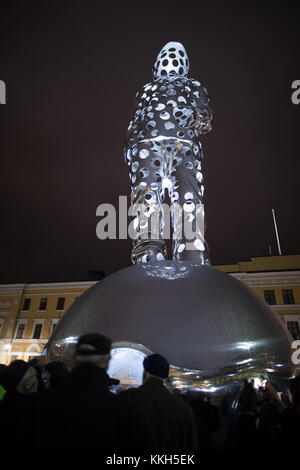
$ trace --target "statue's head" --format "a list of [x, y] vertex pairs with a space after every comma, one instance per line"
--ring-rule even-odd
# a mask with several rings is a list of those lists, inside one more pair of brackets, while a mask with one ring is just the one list
[[173, 41], [167, 43], [161, 50], [158, 55], [153, 69], [153, 74], [154, 78], [160, 78], [177, 75], [180, 76], [187, 76], [189, 68], [189, 62], [187, 54], [185, 49], [183, 45], [178, 42]]

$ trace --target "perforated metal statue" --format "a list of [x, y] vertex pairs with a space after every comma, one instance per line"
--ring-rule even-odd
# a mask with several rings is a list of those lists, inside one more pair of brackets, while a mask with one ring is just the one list
[[188, 78], [189, 62], [184, 46], [177, 42], [169, 42], [159, 52], [153, 70], [153, 80], [147, 84], [137, 93], [133, 118], [128, 128], [125, 150], [125, 159], [130, 167], [131, 191], [131, 205], [136, 208], [134, 224], [136, 232], [136, 237], [133, 244], [132, 257], [133, 263], [164, 259], [166, 252], [165, 234], [166, 224], [165, 196], [167, 191], [170, 201], [170, 215], [173, 231], [172, 236], [173, 258], [177, 260], [188, 260], [200, 264], [209, 264], [208, 255], [208, 248], [204, 238], [204, 212], [203, 199], [204, 189], [201, 165], [203, 157], [200, 136], [211, 130], [212, 112], [208, 105], [209, 101], [206, 90], [196, 79]]

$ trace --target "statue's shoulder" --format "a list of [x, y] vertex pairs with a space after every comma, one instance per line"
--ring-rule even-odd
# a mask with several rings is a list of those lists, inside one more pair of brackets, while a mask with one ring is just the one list
[[204, 103], [202, 104], [206, 105], [210, 102], [208, 95], [207, 89], [201, 84], [199, 80], [193, 78], [189, 78], [189, 85], [191, 89], [192, 96], [197, 100], [201, 99], [200, 100]]

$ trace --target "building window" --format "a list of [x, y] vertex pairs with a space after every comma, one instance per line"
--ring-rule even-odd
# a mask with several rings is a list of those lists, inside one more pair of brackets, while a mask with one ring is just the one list
[[30, 307], [31, 300], [32, 299], [28, 298], [24, 300], [23, 306], [22, 310], [25, 311], [29, 311]]
[[38, 339], [40, 338], [43, 325], [43, 323], [36, 323], [34, 327], [33, 335], [32, 338], [34, 339]]
[[52, 320], [52, 321], [51, 333], [49, 334], [52, 334], [54, 330], [58, 323], [58, 319], [54, 319], [56, 320]]
[[59, 299], [58, 297], [57, 306], [56, 310], [64, 310], [65, 297], [64, 299], [64, 297], [60, 297]]
[[16, 335], [16, 339], [22, 339], [24, 337], [25, 327], [26, 325], [24, 321], [23, 323], [19, 323], [17, 327]]
[[275, 305], [276, 303], [275, 293], [274, 290], [264, 290], [264, 298], [266, 302], [270, 305]]
[[290, 333], [294, 340], [299, 340], [300, 338], [300, 334], [299, 323], [296, 321], [287, 321], [287, 327]]
[[283, 299], [283, 303], [286, 304], [295, 304], [294, 298], [293, 291], [292, 289], [283, 289], [282, 291]]
[[47, 307], [47, 303], [48, 299], [46, 298], [41, 298], [40, 303], [39, 310], [41, 311], [45, 311]]

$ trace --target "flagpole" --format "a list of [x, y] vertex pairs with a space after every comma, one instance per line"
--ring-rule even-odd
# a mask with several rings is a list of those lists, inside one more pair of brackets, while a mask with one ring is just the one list
[[280, 243], [279, 238], [277, 226], [276, 222], [275, 213], [274, 209], [272, 209], [272, 212], [274, 224], [277, 241], [279, 254], [280, 255], [282, 254], [281, 251]]

